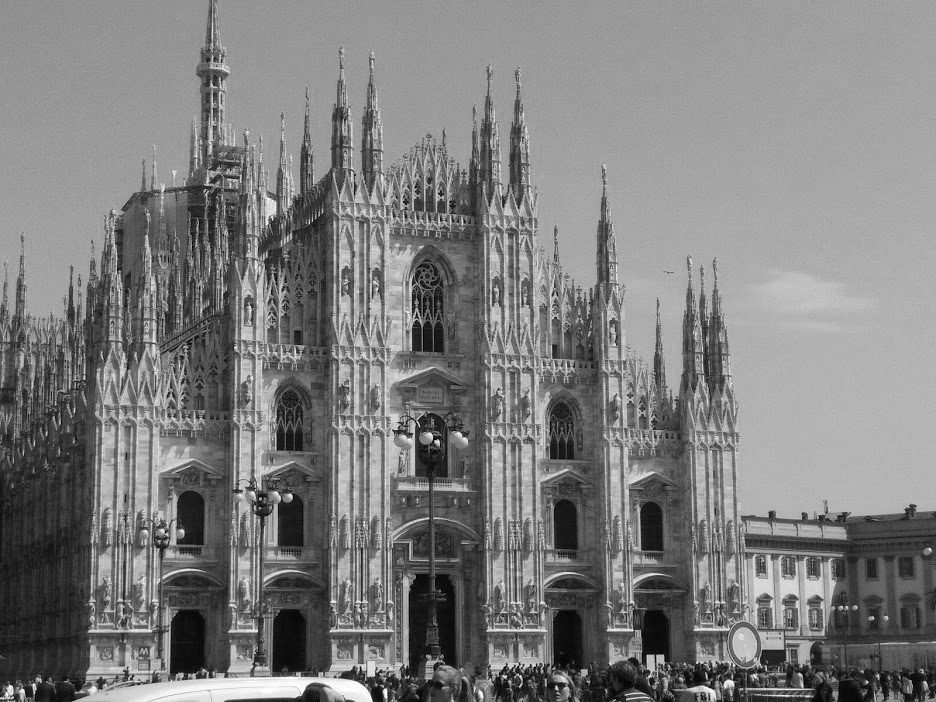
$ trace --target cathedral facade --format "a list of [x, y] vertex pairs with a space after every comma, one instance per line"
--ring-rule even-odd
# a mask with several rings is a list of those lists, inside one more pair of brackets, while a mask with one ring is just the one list
[[[272, 179], [263, 145], [234, 135], [226, 120], [229, 69], [219, 30], [217, 0], [210, 0], [206, 38], [197, 68], [202, 103], [190, 137], [190, 170], [182, 185], [159, 183], [155, 156], [138, 192], [105, 218], [103, 249], [84, 285], [71, 283], [62, 319], [27, 316], [24, 256], [11, 305], [5, 283], [0, 318], [0, 428], [4, 440], [0, 553], [9, 584], [0, 595], [0, 636], [17, 636], [0, 668], [22, 674], [39, 671], [104, 675], [166, 667], [171, 673], [209, 666], [238, 675], [250, 672], [261, 610], [272, 669], [340, 671], [375, 660], [379, 669], [414, 664], [424, 654], [429, 566], [429, 480], [416, 452], [393, 443], [402, 416], [438, 428], [454, 413], [470, 432], [464, 450], [443, 432], [448, 450], [434, 482], [435, 564], [442, 652], [456, 665], [551, 661], [583, 665], [644, 653], [679, 660], [724, 659], [727, 627], [751, 612], [746, 607], [744, 538], [737, 498], [739, 433], [717, 265], [709, 298], [689, 263], [678, 388], [667, 385], [659, 315], [653, 364], [641, 362], [627, 346], [624, 297], [605, 168], [596, 184], [596, 280], [589, 288], [574, 286], [560, 265], [557, 230], [546, 242], [540, 230], [518, 69], [505, 175], [489, 70], [483, 111], [475, 121], [467, 168], [460, 167], [442, 140], [428, 136], [393, 166], [386, 164], [373, 55], [359, 140], [355, 141], [341, 52], [327, 164], [314, 158], [308, 107], [295, 184], [284, 129]], [[263, 524], [232, 492], [253, 478], [261, 489], [291, 490], [294, 500], [278, 504]], [[154, 547], [154, 528], [164, 519], [173, 533], [165, 552]]]

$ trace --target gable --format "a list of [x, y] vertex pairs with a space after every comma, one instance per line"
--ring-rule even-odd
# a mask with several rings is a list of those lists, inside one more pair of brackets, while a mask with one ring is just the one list
[[219, 482], [224, 476], [220, 470], [202, 462], [196, 459], [189, 459], [177, 465], [161, 472], [161, 476], [172, 483], [184, 486], [196, 486], [213, 485]]
[[396, 386], [402, 392], [404, 402], [424, 406], [438, 405], [440, 407], [453, 404], [452, 396], [462, 394], [469, 389], [468, 385], [458, 377], [439, 368], [433, 367], [397, 382]]

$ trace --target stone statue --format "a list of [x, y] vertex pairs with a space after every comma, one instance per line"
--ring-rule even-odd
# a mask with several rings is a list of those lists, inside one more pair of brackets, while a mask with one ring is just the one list
[[620, 395], [616, 392], [610, 401], [610, 414], [612, 422], [616, 422], [620, 420], [622, 408]]
[[531, 410], [530, 390], [526, 389], [520, 399], [519, 404], [521, 418], [525, 421], [530, 416]]
[[618, 612], [625, 613], [627, 610], [626, 585], [624, 580], [620, 580], [618, 583], [616, 593], [616, 605]]
[[382, 400], [381, 402], [382, 384], [378, 382], [371, 388], [370, 397], [372, 410], [376, 413], [381, 408]]
[[729, 584], [727, 591], [727, 599], [729, 612], [736, 612], [739, 610], [740, 602], [740, 589], [738, 583], [732, 579]]
[[700, 597], [700, 603], [703, 611], [709, 611], [711, 604], [711, 585], [708, 583], [706, 583], [701, 590]]
[[520, 610], [520, 604], [514, 604], [511, 610], [510, 617], [510, 626], [513, 628], [523, 628], [523, 622]]
[[246, 576], [242, 576], [239, 581], [237, 589], [240, 606], [243, 611], [248, 610], [251, 604], [250, 590], [248, 578]]
[[254, 380], [252, 375], [249, 374], [246, 379], [242, 383], [242, 402], [244, 406], [249, 406], [253, 398], [253, 384]]
[[384, 591], [383, 586], [379, 577], [375, 577], [371, 587], [372, 605], [372, 609], [374, 612], [378, 612], [382, 611], [383, 607]]
[[341, 382], [337, 390], [339, 405], [342, 410], [346, 410], [348, 408], [350, 401], [350, 381], [346, 379]]
[[351, 278], [350, 270], [346, 267], [342, 269], [340, 283], [340, 292], [341, 296], [347, 296], [350, 294]]
[[111, 547], [113, 540], [113, 526], [111, 509], [109, 507], [104, 510], [102, 517], [102, 542], [105, 547]]
[[499, 278], [495, 278], [492, 285], [492, 306], [497, 306], [501, 305], [501, 297], [500, 282]]
[[371, 291], [372, 299], [375, 299], [379, 297], [381, 293], [381, 284], [380, 273], [379, 269], [374, 269], [372, 274], [371, 287]]
[[250, 546], [250, 511], [246, 511], [241, 515], [240, 526], [240, 530], [241, 548], [245, 549]]
[[528, 582], [525, 588], [526, 594], [527, 611], [531, 613], [535, 613], [537, 609], [537, 588], [532, 578]]
[[90, 599], [87, 603], [86, 608], [87, 606], [88, 622], [90, 627], [95, 629], [96, 623], [96, 604], [94, 599]]
[[495, 613], [502, 613], [505, 609], [505, 586], [503, 580], [500, 580], [494, 589], [494, 609]]
[[146, 527], [147, 523], [146, 513], [145, 510], [140, 510], [137, 517], [138, 539], [138, 546], [141, 548], [146, 548], [149, 544], [149, 533]]
[[105, 609], [109, 609], [112, 602], [112, 581], [110, 576], [105, 576], [101, 588], [101, 597], [104, 610]]
[[135, 609], [142, 610], [145, 606], [146, 602], [145, 598], [147, 585], [147, 579], [145, 574], [142, 574], [133, 586], [133, 602]]
[[247, 296], [244, 301], [244, 325], [253, 325], [254, 317], [254, 309], [252, 301], [252, 297]]
[[613, 347], [617, 345], [617, 325], [615, 321], [611, 321], [609, 328], [609, 333], [610, 343]]
[[352, 585], [350, 579], [346, 577], [342, 582], [340, 591], [341, 597], [341, 610], [343, 614], [350, 614], [352, 611], [352, 598], [353, 600]]
[[405, 475], [407, 467], [407, 451], [404, 449], [400, 449], [398, 456], [398, 475]]
[[502, 414], [504, 403], [504, 393], [502, 388], [498, 387], [492, 399], [492, 415], [495, 420]]

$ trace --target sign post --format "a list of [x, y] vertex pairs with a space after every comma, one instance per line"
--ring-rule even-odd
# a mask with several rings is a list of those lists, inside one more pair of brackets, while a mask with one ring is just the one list
[[744, 676], [744, 696], [746, 701], [748, 697], [747, 684], [747, 670], [753, 668], [760, 662], [761, 654], [763, 649], [760, 634], [756, 627], [747, 621], [738, 621], [730, 628], [728, 634], [728, 655], [737, 667], [745, 671]]

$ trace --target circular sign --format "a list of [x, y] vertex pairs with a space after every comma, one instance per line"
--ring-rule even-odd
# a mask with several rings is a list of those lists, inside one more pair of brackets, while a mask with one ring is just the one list
[[730, 658], [739, 668], [746, 669], [752, 668], [759, 664], [762, 651], [762, 644], [760, 634], [754, 625], [745, 621], [740, 621], [733, 624], [728, 633], [728, 653]]

